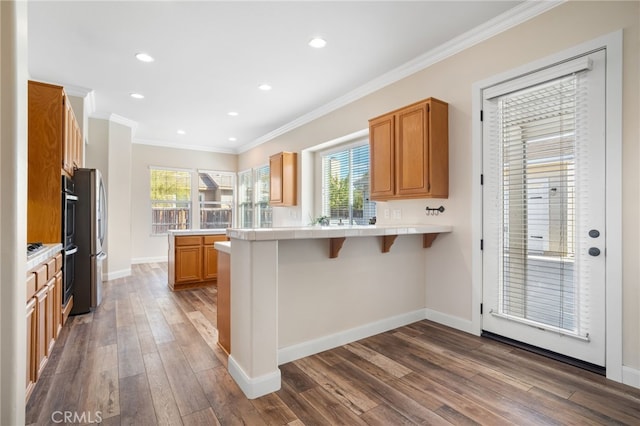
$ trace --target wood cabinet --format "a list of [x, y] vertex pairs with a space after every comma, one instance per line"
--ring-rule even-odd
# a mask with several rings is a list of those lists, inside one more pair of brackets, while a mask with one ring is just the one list
[[27, 273], [26, 281], [27, 287], [26, 318], [26, 346], [27, 350], [26, 359], [26, 398], [28, 399], [52, 352], [62, 325], [62, 286], [61, 255], [57, 255], [40, 264]]
[[33, 81], [29, 81], [28, 86], [28, 175], [27, 240], [32, 242], [57, 243], [62, 240], [61, 174], [73, 176], [74, 167], [82, 167], [82, 135], [66, 95], [62, 87]]
[[224, 241], [228, 238], [224, 235], [187, 235], [183, 236], [175, 236], [172, 243], [170, 238], [168, 263], [169, 285], [172, 290], [200, 287], [214, 284], [217, 279], [217, 252], [213, 247], [215, 241]]
[[219, 250], [218, 259], [218, 274], [217, 315], [218, 343], [227, 354], [231, 353], [230, 317], [230, 254]]
[[424, 100], [369, 120], [371, 200], [383, 200], [417, 198], [448, 198], [448, 104], [434, 98]]
[[36, 298], [31, 297], [26, 306], [26, 400], [28, 400], [35, 386], [37, 379], [36, 354], [35, 350], [36, 346], [37, 326], [35, 311], [36, 303]]
[[297, 203], [297, 153], [289, 152], [282, 152], [271, 156], [269, 161], [270, 171], [270, 204], [274, 206], [295, 206]]

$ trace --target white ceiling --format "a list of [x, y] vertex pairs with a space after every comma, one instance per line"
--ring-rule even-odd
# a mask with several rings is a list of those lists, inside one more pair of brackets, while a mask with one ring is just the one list
[[[95, 102], [94, 116], [105, 117], [113, 114], [136, 123], [135, 142], [223, 152], [238, 152], [267, 140], [278, 131], [315, 112], [324, 111], [342, 97], [409, 62], [441, 46], [519, 5], [522, 1], [334, 1], [257, 1], [139, 1], [135, 2], [57, 1], [29, 1], [28, 24], [29, 70], [32, 79], [93, 91]], [[316, 34], [325, 37], [328, 45], [323, 49], [313, 49], [306, 44]], [[154, 63], [142, 63], [133, 56], [144, 51], [155, 58]], [[269, 83], [274, 89], [266, 92], [257, 89], [261, 83]], [[134, 92], [145, 94], [142, 100], [133, 99], [128, 95]], [[237, 111], [239, 115], [231, 118], [228, 111]], [[185, 130], [186, 134], [178, 136], [177, 129]]]

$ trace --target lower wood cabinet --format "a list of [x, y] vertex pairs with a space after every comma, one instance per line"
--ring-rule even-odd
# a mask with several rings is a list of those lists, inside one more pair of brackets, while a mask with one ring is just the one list
[[231, 353], [230, 317], [230, 254], [220, 251], [218, 257], [218, 274], [217, 315], [218, 343], [227, 354]]
[[27, 303], [26, 308], [26, 388], [26, 400], [28, 400], [37, 380], [36, 361], [36, 356], [35, 352], [37, 331], [37, 325], [35, 312], [36, 304], [36, 300], [33, 296]]
[[170, 236], [168, 260], [169, 287], [173, 290], [201, 287], [215, 284], [218, 276], [217, 253], [213, 246], [215, 241], [226, 241], [227, 237], [223, 234], [219, 235], [196, 235]]
[[36, 383], [49, 359], [62, 326], [62, 278], [61, 263], [56, 256], [46, 261], [29, 271], [26, 278], [27, 288], [26, 317], [26, 370], [25, 374], [26, 380], [25, 386], [27, 401], [30, 396]]

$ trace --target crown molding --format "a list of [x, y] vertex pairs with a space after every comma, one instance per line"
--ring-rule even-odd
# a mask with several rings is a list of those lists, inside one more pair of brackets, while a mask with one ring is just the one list
[[178, 149], [185, 150], [191, 150], [196, 151], [217, 153], [224, 154], [238, 154], [237, 150], [233, 149], [224, 149], [199, 145], [186, 145], [186, 144], [157, 140], [148, 139], [134, 138], [132, 143], [137, 144], [161, 147]]
[[351, 91], [344, 95], [278, 128], [247, 144], [240, 146], [236, 153], [240, 154], [334, 111], [428, 67], [535, 17], [567, 1], [565, 0], [552, 0], [550, 1], [527, 1], [437, 47]]
[[90, 93], [93, 93], [93, 89], [91, 89], [79, 86], [69, 85], [63, 84], [64, 90], [67, 95], [77, 97], [83, 98], [87, 97]]
[[108, 113], [103, 113], [97, 112], [99, 113], [94, 113], [90, 115], [90, 118], [101, 119], [105, 120], [126, 126], [132, 128], [132, 134], [134, 134], [138, 126], [138, 122], [116, 114]]

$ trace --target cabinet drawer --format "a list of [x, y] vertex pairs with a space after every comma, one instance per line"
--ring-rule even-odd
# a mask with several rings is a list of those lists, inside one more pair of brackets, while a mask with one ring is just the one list
[[226, 235], [222, 234], [220, 235], [214, 235], [204, 236], [204, 243], [205, 245], [210, 244], [212, 244], [217, 241], [226, 241], [227, 239]]
[[33, 270], [33, 272], [36, 277], [36, 291], [38, 291], [43, 288], [46, 284], [48, 280], [47, 273], [47, 265], [45, 264], [41, 264]]
[[47, 267], [47, 280], [51, 280], [55, 275], [57, 271], [56, 268], [56, 263], [55, 258], [52, 258], [45, 262], [45, 263]]
[[178, 246], [184, 246], [201, 245], [202, 240], [202, 236], [178, 236], [180, 237], [175, 237], [175, 245]]
[[37, 278], [35, 273], [31, 272], [27, 274], [27, 278], [26, 285], [27, 286], [26, 293], [26, 298], [28, 302], [35, 294], [37, 290]]

